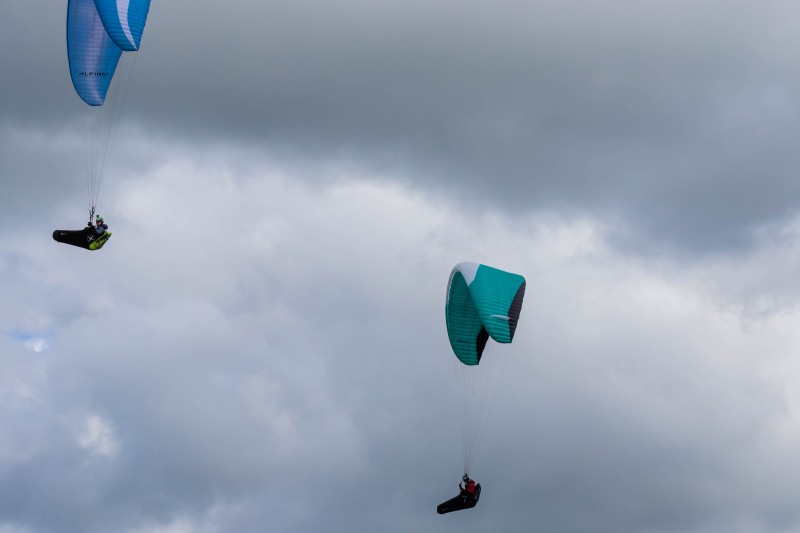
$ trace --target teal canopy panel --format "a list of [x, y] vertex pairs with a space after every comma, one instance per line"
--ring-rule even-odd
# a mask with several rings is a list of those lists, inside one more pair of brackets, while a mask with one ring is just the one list
[[451, 273], [448, 285], [445, 311], [448, 335], [453, 351], [460, 361], [466, 365], [478, 365], [489, 337], [499, 343], [512, 343], [518, 322], [524, 296], [526, 282], [523, 276], [503, 271], [486, 265], [468, 262], [463, 262], [455, 266]]

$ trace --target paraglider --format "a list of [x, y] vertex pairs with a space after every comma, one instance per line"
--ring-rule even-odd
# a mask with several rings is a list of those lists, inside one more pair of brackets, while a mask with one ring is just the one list
[[439, 505], [436, 511], [441, 514], [475, 507], [479, 500], [482, 487], [469, 477], [471, 458], [482, 437], [482, 428], [488, 409], [485, 399], [488, 383], [483, 356], [490, 338], [499, 343], [511, 343], [515, 335], [524, 296], [526, 283], [524, 277], [481, 264], [462, 262], [453, 268], [448, 282], [445, 311], [448, 336], [453, 351], [459, 362], [458, 366], [463, 387], [462, 408], [464, 431], [464, 474], [459, 495]]
[[481, 491], [481, 485], [470, 479], [468, 475], [464, 474], [462, 481], [465, 485], [459, 484], [460, 491], [459, 495], [437, 506], [437, 514], [444, 514], [455, 511], [472, 508], [476, 506], [479, 500]]
[[89, 224], [82, 230], [55, 230], [52, 237], [57, 241], [91, 250], [99, 250], [111, 235], [106, 228], [98, 234], [92, 220], [100, 193], [106, 157], [115, 132], [114, 127], [119, 118], [127, 86], [127, 79], [123, 80], [130, 72], [120, 73], [123, 53], [138, 51], [151, 0], [69, 0], [67, 8], [67, 53], [71, 78], [75, 91], [83, 102], [81, 106], [83, 120], [87, 186], [90, 207]]
[[83, 230], [69, 231], [71, 230], [55, 230], [53, 233], [53, 239], [59, 242], [76, 246], [90, 250], [98, 250], [106, 243], [112, 234], [108, 230], [108, 225], [104, 223], [103, 218], [97, 214], [96, 225], [90, 221]]

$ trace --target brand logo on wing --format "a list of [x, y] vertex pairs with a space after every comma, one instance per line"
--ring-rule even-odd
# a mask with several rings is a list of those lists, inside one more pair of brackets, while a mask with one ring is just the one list
[[83, 71], [78, 73], [79, 76], [90, 77], [105, 77], [109, 76], [109, 72], [101, 72], [87, 71]]

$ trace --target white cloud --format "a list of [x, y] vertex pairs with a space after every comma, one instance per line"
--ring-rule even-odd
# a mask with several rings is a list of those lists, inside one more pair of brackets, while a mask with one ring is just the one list
[[[735, 530], [772, 506], [791, 524], [800, 522], [784, 495], [798, 489], [790, 478], [769, 487], [791, 461], [798, 439], [797, 312], [790, 273], [800, 246], [791, 239], [764, 238], [752, 255], [689, 263], [621, 254], [608, 243], [613, 228], [592, 218], [471, 211], [457, 201], [364, 176], [344, 175], [322, 187], [293, 178], [292, 169], [253, 165], [242, 171], [222, 161], [178, 156], [108, 193], [106, 212], [115, 236], [99, 254], [49, 244], [31, 244], [23, 256], [37, 276], [14, 274], [16, 284], [0, 314], [7, 330], [23, 314], [41, 330], [54, 331], [45, 357], [14, 358], [13, 367], [30, 391], [27, 405], [37, 416], [7, 420], [23, 434], [2, 444], [31, 481], [17, 505], [24, 524], [36, 517], [35, 496], [46, 486], [68, 487], [76, 464], [89, 473], [89, 486], [70, 495], [47, 523], [76, 516], [74, 530], [102, 530], [124, 517], [131, 531], [257, 531], [269, 518], [279, 531], [306, 531], [363, 517], [362, 530], [408, 530], [408, 524], [424, 524], [461, 475], [455, 391], [449, 384], [452, 356], [443, 327], [444, 290], [451, 267], [461, 260], [479, 261], [526, 275], [529, 287], [514, 345], [495, 350], [510, 357], [475, 466], [489, 496], [472, 519], [509, 531], [525, 531], [533, 515], [552, 530], [587, 531], [583, 523], [608, 524], [607, 530], [693, 531], [710, 522]], [[755, 295], [777, 292], [790, 288], [776, 313], [747, 313]], [[87, 461], [59, 439], [66, 420], [80, 421], [73, 438], [79, 452], [115, 461]], [[458, 529], [457, 522], [441, 522], [443, 530]]]
[[31, 350], [35, 353], [40, 353], [48, 349], [49, 345], [45, 339], [39, 338], [33, 338], [25, 341], [24, 343], [27, 349]]
[[0, 523], [0, 533], [30, 533], [32, 530], [30, 528], [8, 524], [4, 524]]
[[119, 445], [114, 436], [112, 426], [101, 417], [97, 415], [90, 415], [85, 420], [84, 426], [77, 439], [77, 445], [93, 454], [106, 457], [115, 457], [119, 451]]
[[204, 527], [190, 518], [185, 517], [178, 518], [165, 525], [156, 525], [132, 529], [127, 533], [214, 533], [220, 530], [213, 528]]

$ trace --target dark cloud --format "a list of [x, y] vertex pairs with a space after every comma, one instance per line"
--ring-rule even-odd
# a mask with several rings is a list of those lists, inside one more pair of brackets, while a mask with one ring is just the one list
[[[373, 4], [351, 1], [332, 6], [308, 2], [284, 6], [256, 3], [199, 6], [180, 2], [154, 6], [127, 100], [126, 120], [143, 128], [151, 138], [199, 144], [241, 144], [291, 160], [329, 164], [336, 161], [461, 196], [475, 205], [527, 211], [554, 207], [622, 221], [634, 229], [629, 245], [697, 251], [727, 249], [751, 243], [751, 229], [796, 213], [795, 150], [798, 80], [791, 47], [795, 41], [794, 7], [780, 3], [761, 9], [715, 2], [641, 5], [622, 1], [604, 5], [508, 2], [502, 6], [466, 6], [450, 2]], [[39, 13], [14, 5], [5, 7], [4, 49], [26, 49], [26, 53], [5, 55], [3, 69], [24, 74], [5, 78], [5, 123], [38, 127], [63, 126], [72, 111], [63, 48], [63, 5]]]

